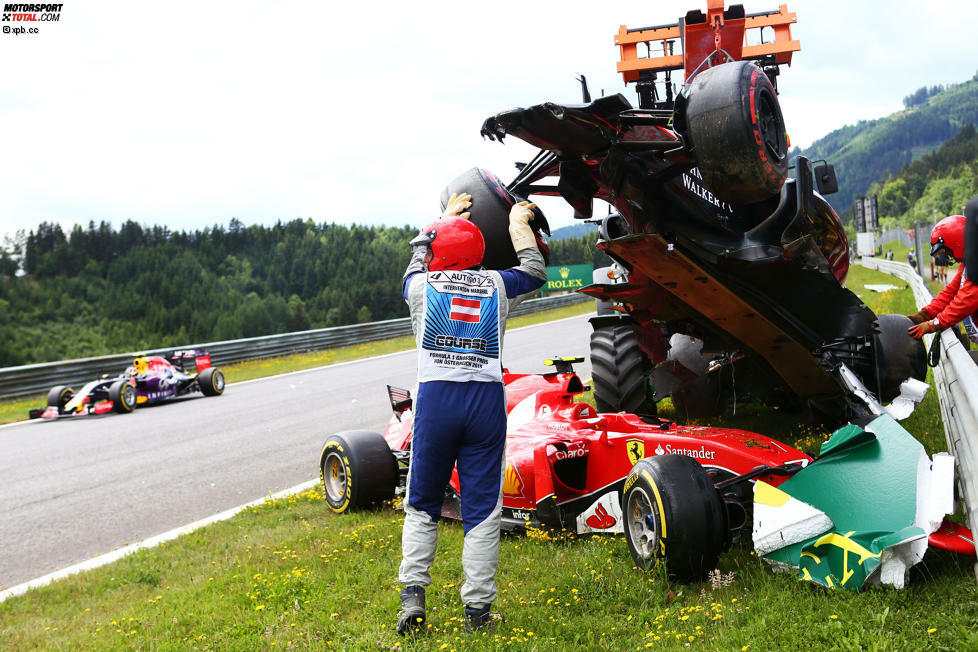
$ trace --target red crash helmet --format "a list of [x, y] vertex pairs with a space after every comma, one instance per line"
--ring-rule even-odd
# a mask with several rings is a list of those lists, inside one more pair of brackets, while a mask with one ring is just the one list
[[946, 248], [951, 255], [959, 261], [964, 259], [964, 245], [965, 217], [961, 215], [953, 215], [943, 219], [937, 223], [932, 231], [930, 240], [931, 244], [931, 256], [935, 255], [941, 248]]
[[429, 271], [452, 270], [462, 270], [481, 265], [485, 252], [485, 242], [482, 234], [478, 227], [465, 219], [451, 216], [442, 216], [425, 226], [419, 236], [412, 240], [412, 244], [429, 244], [431, 255], [428, 267]]

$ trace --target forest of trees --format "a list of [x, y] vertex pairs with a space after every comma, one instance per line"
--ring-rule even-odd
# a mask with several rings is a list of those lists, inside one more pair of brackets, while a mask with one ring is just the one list
[[[231, 223], [188, 233], [126, 221], [118, 230], [105, 222], [74, 227], [67, 235], [58, 224], [45, 223], [0, 247], [0, 367], [271, 334], [408, 316], [398, 285], [410, 255], [407, 243], [416, 233], [416, 227], [380, 227], [348, 226], [299, 220], [267, 226]], [[551, 265], [586, 263], [604, 256], [594, 248], [596, 232], [585, 237], [553, 241]]]
[[877, 194], [881, 226], [889, 228], [909, 228], [918, 220], [931, 221], [953, 214], [960, 214], [967, 201], [978, 193], [978, 133], [974, 125], [969, 124], [935, 151], [900, 168], [897, 172], [874, 183], [869, 190], [869, 194]]
[[903, 98], [904, 107], [908, 109], [923, 104], [930, 97], [939, 93], [945, 90], [945, 86], [941, 85], [936, 85], [929, 87], [924, 86], [918, 89], [918, 90]]

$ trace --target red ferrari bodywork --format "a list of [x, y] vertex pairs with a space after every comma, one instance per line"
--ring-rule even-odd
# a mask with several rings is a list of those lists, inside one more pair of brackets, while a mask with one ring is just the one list
[[[760, 466], [779, 467], [792, 463], [806, 465], [813, 459], [805, 453], [760, 434], [741, 430], [678, 424], [627, 413], [597, 414], [590, 404], [575, 401], [575, 396], [587, 390], [574, 372], [542, 374], [504, 374], [507, 394], [508, 427], [503, 498], [503, 527], [538, 526], [582, 532], [621, 531], [620, 492], [632, 466], [641, 458], [664, 454], [683, 454], [694, 458], [710, 471], [716, 482], [753, 471]], [[393, 451], [406, 451], [410, 445], [413, 416], [409, 409], [393, 417], [383, 436]], [[732, 530], [750, 524], [751, 485], [742, 482], [741, 501], [733, 491], [724, 496], [729, 508], [735, 502], [743, 512], [731, 521]], [[442, 516], [459, 519], [458, 498], [461, 490], [457, 473], [453, 473]], [[787, 477], [767, 473], [756, 477], [776, 486]]]

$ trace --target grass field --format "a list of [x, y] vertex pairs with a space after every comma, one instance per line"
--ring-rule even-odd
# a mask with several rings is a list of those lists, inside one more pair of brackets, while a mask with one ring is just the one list
[[[659, 574], [635, 571], [623, 537], [555, 536], [536, 531], [503, 537], [496, 607], [506, 619], [495, 633], [464, 635], [459, 596], [462, 528], [452, 523], [442, 524], [439, 550], [428, 595], [429, 631], [405, 640], [392, 630], [398, 605], [396, 575], [400, 552], [401, 513], [391, 504], [373, 512], [335, 516], [326, 509], [321, 486], [304, 493], [246, 510], [240, 515], [117, 562], [0, 603], [0, 649], [201, 649], [486, 650], [625, 649], [780, 650], [802, 647], [820, 650], [978, 650], [978, 591], [970, 560], [933, 550], [911, 573], [910, 585], [904, 590], [881, 588], [859, 594], [826, 590], [772, 571], [743, 545], [722, 556], [711, 581], [687, 585], [670, 584]], [[744, 403], [712, 423], [751, 428], [812, 450], [829, 434], [794, 417]], [[875, 294], [861, 288], [866, 283], [898, 283], [891, 277], [855, 267], [847, 284], [878, 312], [911, 312], [908, 290]], [[932, 452], [945, 449], [933, 391], [905, 425]]]

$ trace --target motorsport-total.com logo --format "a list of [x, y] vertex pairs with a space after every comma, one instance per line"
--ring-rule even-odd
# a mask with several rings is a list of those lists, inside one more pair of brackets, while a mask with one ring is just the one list
[[60, 19], [60, 14], [64, 4], [40, 4], [6, 3], [3, 5], [2, 18], [2, 22], [58, 22]]

